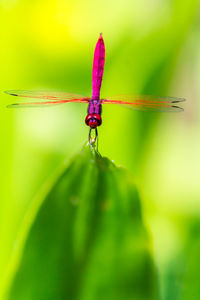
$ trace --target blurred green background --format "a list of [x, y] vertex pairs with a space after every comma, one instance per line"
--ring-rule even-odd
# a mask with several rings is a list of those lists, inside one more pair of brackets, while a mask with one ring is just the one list
[[[117, 1], [64, 1], [42, 0], [38, 1], [0, 0], [0, 22], [1, 38], [0, 57], [1, 61], [0, 84], [1, 96], [0, 121], [1, 142], [0, 153], [1, 178], [0, 195], [0, 283], [2, 285], [11, 254], [16, 245], [15, 241], [20, 225], [27, 210], [43, 184], [62, 162], [73, 156], [87, 139], [88, 129], [84, 123], [87, 106], [80, 104], [70, 104], [45, 108], [9, 110], [5, 107], [17, 99], [3, 94], [3, 90], [16, 89], [32, 90], [39, 89], [49, 89], [91, 95], [91, 85], [93, 52], [99, 33], [103, 32], [106, 51], [106, 62], [101, 93], [103, 97], [121, 94], [148, 94], [183, 97], [188, 100], [184, 104], [185, 112], [177, 114], [145, 113], [130, 111], [122, 107], [109, 106], [103, 107], [103, 123], [99, 131], [99, 150], [102, 155], [107, 156], [117, 164], [126, 167], [132, 174], [137, 184], [143, 203], [143, 216], [152, 240], [152, 250], [158, 272], [162, 299], [179, 299], [177, 295], [184, 292], [186, 278], [190, 279], [192, 288], [196, 291], [195, 298], [199, 292], [192, 278], [200, 277], [200, 272], [196, 266], [193, 248], [198, 247], [200, 235], [199, 225], [200, 205], [200, 107], [199, 103], [200, 91], [200, 39], [200, 10], [198, 1], [194, 0]], [[186, 296], [180, 299], [194, 299]], [[180, 282], [176, 282], [175, 278], [180, 277]], [[176, 271], [181, 273], [176, 277]]]

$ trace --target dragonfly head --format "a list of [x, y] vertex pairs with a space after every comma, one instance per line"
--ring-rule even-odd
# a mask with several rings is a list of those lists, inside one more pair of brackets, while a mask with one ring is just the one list
[[96, 127], [101, 125], [102, 121], [101, 116], [98, 114], [88, 114], [86, 117], [85, 121], [86, 125], [90, 127], [91, 129], [95, 129]]

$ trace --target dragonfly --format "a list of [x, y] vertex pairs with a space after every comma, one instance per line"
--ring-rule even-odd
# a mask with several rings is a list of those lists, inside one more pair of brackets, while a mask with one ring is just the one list
[[[16, 103], [7, 106], [11, 108], [19, 107], [50, 106], [59, 104], [70, 103], [68, 102], [84, 103], [88, 104], [87, 115], [85, 119], [85, 123], [89, 128], [89, 142], [90, 144], [94, 142], [98, 139], [98, 133], [97, 129], [102, 123], [102, 105], [107, 104], [118, 104], [136, 110], [162, 112], [180, 112], [184, 109], [178, 105], [185, 100], [184, 98], [170, 97], [146, 96], [142, 96], [124, 95], [105, 98], [100, 98], [100, 93], [104, 71], [105, 57], [105, 46], [102, 34], [101, 32], [94, 51], [92, 78], [92, 97], [87, 97], [77, 94], [61, 92], [28, 91], [20, 90], [13, 90], [5, 91], [7, 94], [24, 98], [32, 98], [37, 99], [36, 102]], [[92, 138], [92, 130], [95, 130], [95, 136]]]

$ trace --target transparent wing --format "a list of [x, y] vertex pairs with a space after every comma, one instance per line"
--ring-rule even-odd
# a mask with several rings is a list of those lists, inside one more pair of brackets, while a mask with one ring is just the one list
[[29, 107], [40, 107], [56, 105], [61, 104], [72, 102], [81, 103], [88, 103], [88, 101], [86, 100], [63, 100], [59, 101], [51, 101], [39, 102], [35, 102], [19, 103], [14, 103], [7, 106], [8, 108], [12, 108]]
[[145, 111], [153, 111], [170, 112], [174, 112], [183, 111], [183, 108], [180, 107], [176, 104], [185, 101], [185, 98], [169, 97], [148, 96], [136, 96], [126, 95], [124, 96], [118, 96], [110, 98], [105, 99], [101, 99], [101, 103], [104, 104], [117, 104], [125, 106], [131, 109]]
[[14, 96], [29, 98], [34, 98], [43, 100], [47, 100], [49, 101], [39, 102], [18, 103], [15, 103], [8, 106], [8, 107], [14, 108], [12, 107], [32, 107], [37, 106], [35, 107], [49, 105], [61, 104], [69, 102], [88, 103], [91, 99], [80, 95], [79, 95], [71, 93], [59, 92], [54, 92], [36, 91], [10, 90], [4, 92], [8, 94]]
[[53, 101], [62, 100], [72, 100], [89, 99], [86, 97], [81, 95], [70, 93], [61, 92], [45, 91], [35, 91], [17, 90], [8, 90], [10, 91], [5, 91], [5, 93], [14, 96], [16, 96], [30, 98], [36, 98], [48, 100], [55, 100]]

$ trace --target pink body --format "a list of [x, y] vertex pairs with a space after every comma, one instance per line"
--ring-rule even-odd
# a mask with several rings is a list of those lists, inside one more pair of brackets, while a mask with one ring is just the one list
[[100, 92], [103, 74], [104, 69], [105, 55], [105, 48], [103, 38], [101, 33], [100, 36], [97, 42], [94, 53], [93, 67], [92, 78], [92, 97], [90, 100], [88, 107], [88, 113], [85, 120], [86, 125], [88, 125], [91, 129], [95, 129], [96, 127], [101, 125], [102, 121], [101, 116], [102, 106], [100, 98]]
[[100, 95], [100, 91], [102, 80], [104, 68], [105, 58], [105, 48], [103, 38], [101, 33], [100, 36], [98, 40], [95, 48], [93, 64], [92, 83], [92, 99], [95, 100], [99, 100]]

